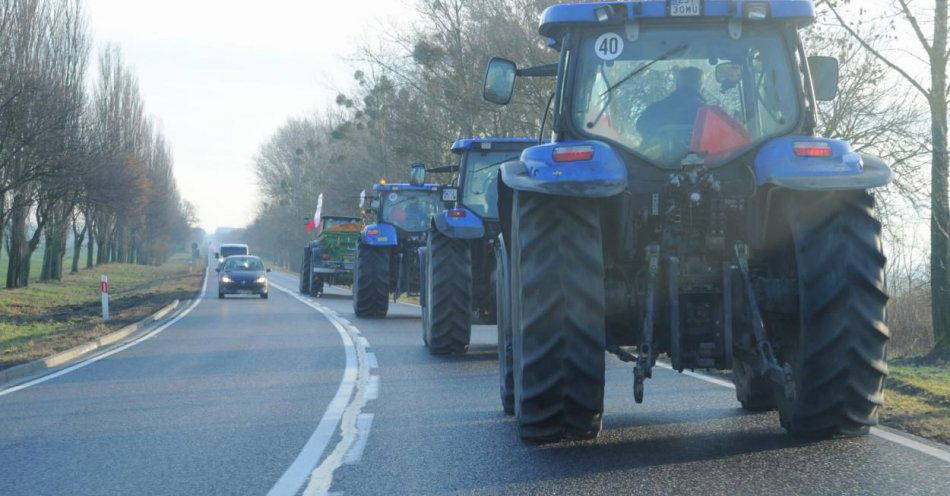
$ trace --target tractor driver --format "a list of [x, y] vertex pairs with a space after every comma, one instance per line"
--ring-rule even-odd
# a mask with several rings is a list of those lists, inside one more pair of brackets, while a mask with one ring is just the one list
[[[700, 108], [707, 104], [701, 92], [704, 75], [703, 71], [694, 67], [684, 67], [678, 73], [676, 79], [676, 88], [670, 95], [649, 105], [636, 122], [637, 129], [647, 145], [654, 145], [671, 140], [684, 133], [688, 139]], [[672, 130], [674, 134], [667, 134]]]

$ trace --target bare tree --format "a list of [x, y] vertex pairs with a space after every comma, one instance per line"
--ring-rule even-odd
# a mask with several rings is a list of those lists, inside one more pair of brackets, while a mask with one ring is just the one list
[[[948, 89], [947, 75], [948, 47], [948, 0], [928, 0], [926, 7], [921, 6], [922, 1], [912, 6], [910, 0], [893, 0], [892, 6], [896, 17], [904, 22], [907, 29], [913, 33], [917, 43], [915, 56], [911, 57], [893, 55], [873, 47], [874, 36], [865, 34], [856, 26], [857, 22], [848, 22], [842, 14], [841, 5], [850, 3], [850, 0], [823, 1], [844, 29], [866, 49], [909, 83], [926, 101], [930, 110], [931, 130], [931, 171], [930, 178], [931, 242], [930, 253], [931, 290], [934, 303], [950, 301], [950, 198], [948, 188], [947, 111]], [[950, 307], [944, 304], [931, 304], [935, 339], [935, 355], [950, 355]], [[917, 77], [913, 68], [909, 66], [908, 59], [922, 61], [929, 69], [929, 82]], [[884, 24], [879, 26], [877, 33], [893, 33], [893, 27]], [[925, 13], [929, 23], [930, 33], [926, 32], [927, 25], [922, 20], [921, 13]]]

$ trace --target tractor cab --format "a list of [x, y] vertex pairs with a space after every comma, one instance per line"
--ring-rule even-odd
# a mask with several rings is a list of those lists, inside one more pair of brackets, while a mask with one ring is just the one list
[[458, 206], [469, 210], [483, 220], [498, 220], [497, 181], [500, 166], [505, 163], [518, 160], [525, 148], [539, 144], [537, 139], [497, 139], [470, 139], [460, 140], [453, 144], [452, 151], [458, 158]]
[[377, 222], [393, 225], [397, 231], [409, 235], [427, 231], [432, 218], [443, 209], [443, 205], [440, 186], [432, 184], [415, 186], [408, 184], [378, 184], [373, 187], [378, 196], [378, 207], [376, 211]]
[[[512, 61], [496, 58], [491, 60], [486, 74], [485, 99], [502, 104], [509, 102], [516, 76], [558, 75], [554, 121], [556, 140], [565, 145], [537, 151], [554, 173], [559, 165], [609, 160], [628, 170], [633, 189], [661, 191], [671, 172], [698, 165], [710, 170], [732, 165], [737, 176], [748, 170], [748, 159], [765, 148], [787, 149], [802, 157], [842, 157], [838, 164], [830, 164], [824, 174], [853, 174], [859, 168], [854, 153], [829, 141], [798, 140], [776, 143], [777, 138], [814, 135], [817, 101], [832, 100], [837, 94], [838, 62], [833, 57], [807, 56], [797, 30], [815, 21], [812, 0], [647, 0], [625, 3], [557, 5], [544, 11], [539, 32], [561, 53], [558, 67], [518, 69]], [[747, 184], [739, 196], [751, 193]]]

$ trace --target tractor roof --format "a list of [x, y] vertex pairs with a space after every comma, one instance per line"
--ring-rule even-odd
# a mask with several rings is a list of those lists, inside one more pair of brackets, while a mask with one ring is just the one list
[[538, 138], [487, 138], [485, 139], [464, 139], [456, 141], [451, 148], [452, 153], [460, 154], [466, 151], [470, 151], [475, 147], [484, 144], [491, 144], [495, 143], [504, 144], [517, 144], [534, 145], [538, 144]]
[[436, 184], [428, 184], [420, 186], [416, 186], [408, 184], [380, 184], [378, 183], [373, 186], [373, 190], [378, 192], [397, 191], [439, 191], [441, 187]]
[[705, 0], [700, 3], [703, 7], [702, 15], [693, 17], [671, 17], [669, 9], [669, 0], [642, 0], [634, 2], [593, 3], [556, 5], [548, 8], [542, 14], [540, 32], [545, 37], [556, 38], [565, 27], [573, 25], [596, 25], [602, 23], [598, 19], [598, 10], [606, 6], [615, 6], [615, 12], [621, 15], [621, 19], [613, 18], [602, 22], [613, 23], [643, 19], [665, 19], [688, 20], [718, 18], [743, 18], [748, 16], [747, 6], [768, 4], [767, 18], [797, 20], [801, 26], [809, 24], [815, 20], [815, 10], [813, 0]]

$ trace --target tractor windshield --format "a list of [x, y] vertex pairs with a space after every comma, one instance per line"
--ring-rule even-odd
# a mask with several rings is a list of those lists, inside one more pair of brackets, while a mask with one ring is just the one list
[[381, 193], [382, 197], [382, 221], [389, 223], [402, 230], [412, 232], [420, 232], [428, 229], [432, 218], [443, 209], [440, 191], [390, 191]]
[[481, 217], [493, 219], [498, 218], [497, 195], [497, 175], [501, 165], [506, 162], [519, 159], [521, 150], [511, 150], [503, 151], [493, 150], [481, 152], [474, 151], [467, 154], [464, 170], [462, 204]]
[[774, 27], [745, 25], [741, 38], [733, 39], [725, 26], [671, 26], [642, 27], [635, 39], [622, 28], [588, 30], [583, 33], [577, 58], [573, 115], [575, 126], [584, 133], [622, 145], [664, 168], [677, 168], [690, 153], [699, 154], [709, 166], [722, 163], [769, 138], [790, 132], [798, 122], [801, 98], [793, 59], [780, 30]]

